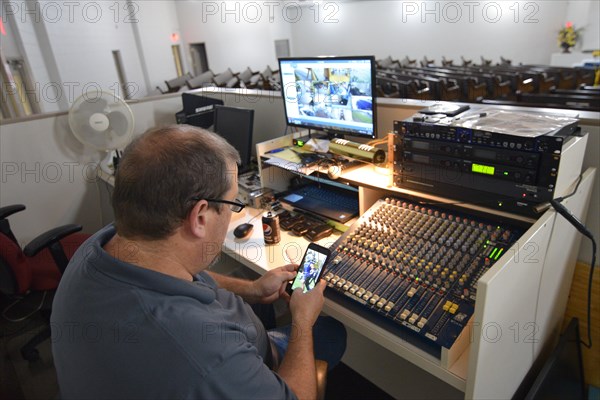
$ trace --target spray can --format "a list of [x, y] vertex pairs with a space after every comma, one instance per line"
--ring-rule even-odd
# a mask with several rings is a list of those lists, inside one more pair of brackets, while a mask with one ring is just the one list
[[270, 211], [263, 215], [262, 220], [264, 239], [265, 244], [276, 244], [280, 242], [281, 237], [280, 233], [279, 216]]

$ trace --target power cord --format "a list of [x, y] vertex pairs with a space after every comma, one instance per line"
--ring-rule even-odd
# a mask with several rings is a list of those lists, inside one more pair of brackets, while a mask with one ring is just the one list
[[588, 282], [587, 305], [587, 327], [588, 343], [585, 343], [582, 339], [581, 342], [585, 347], [590, 348], [592, 347], [591, 325], [591, 302], [593, 278], [593, 274], [595, 265], [597, 246], [594, 236], [581, 221], [568, 210], [561, 202], [575, 194], [582, 179], [581, 174], [573, 192], [565, 196], [550, 200], [551, 206], [561, 215], [582, 234], [590, 239], [592, 244], [592, 256]]

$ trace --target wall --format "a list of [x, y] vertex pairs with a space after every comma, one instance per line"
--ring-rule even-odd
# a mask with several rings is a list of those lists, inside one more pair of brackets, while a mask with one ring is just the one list
[[147, 76], [146, 86], [149, 93], [157, 86], [166, 89], [164, 81], [178, 77], [171, 48], [175, 44], [181, 44], [181, 40], [177, 41], [171, 41], [171, 35], [175, 33], [179, 34], [179, 24], [177, 14], [172, 1], [146, 1], [139, 4], [139, 10], [136, 14], [137, 23], [132, 25], [139, 39], [139, 57], [143, 61], [142, 65]]
[[481, 56], [498, 62], [501, 56], [512, 60], [516, 63], [528, 63], [549, 64], [550, 54], [557, 51], [556, 37], [559, 29], [563, 24], [568, 5], [566, 1], [540, 1], [536, 2], [514, 1], [452, 2], [430, 1], [423, 2], [401, 1], [344, 2], [321, 13], [319, 24], [306, 18], [293, 25], [294, 55], [301, 56], [320, 54], [373, 54], [378, 58], [384, 58], [390, 55], [400, 60], [406, 56], [420, 60], [426, 56], [440, 64], [442, 56], [460, 63], [462, 55], [476, 63], [481, 63]]
[[[266, 2], [244, 2], [240, 1], [230, 2], [197, 1], [193, 2], [176, 2], [175, 6], [180, 24], [182, 40], [185, 44], [187, 58], [189, 56], [187, 48], [190, 43], [205, 43], [210, 68], [216, 75], [230, 67], [235, 73], [249, 67], [253, 70], [261, 71], [268, 65], [275, 70], [277, 63], [274, 40], [291, 38], [290, 28], [281, 13], [283, 8], [281, 2], [273, 2], [273, 8], [265, 6]], [[188, 67], [192, 63], [188, 60]]]
[[134, 36], [132, 19], [138, 17], [130, 15], [125, 1], [113, 2], [88, 2], [74, 9], [72, 18], [64, 14], [54, 23], [47, 11], [39, 26], [46, 28], [48, 44], [52, 49], [60, 74], [59, 79], [63, 86], [67, 107], [83, 92], [104, 89], [123, 97], [112, 52], [114, 50], [120, 50], [127, 82], [131, 82], [135, 99], [146, 95], [146, 86]]

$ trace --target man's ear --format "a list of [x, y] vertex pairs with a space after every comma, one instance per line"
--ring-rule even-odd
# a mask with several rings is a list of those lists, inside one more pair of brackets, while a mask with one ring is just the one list
[[208, 206], [208, 202], [205, 200], [199, 200], [190, 212], [187, 218], [191, 233], [198, 237], [205, 237], [206, 233], [207, 221], [207, 214], [209, 210]]

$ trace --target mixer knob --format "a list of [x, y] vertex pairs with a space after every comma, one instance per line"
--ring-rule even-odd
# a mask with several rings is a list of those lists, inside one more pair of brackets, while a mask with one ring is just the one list
[[509, 240], [511, 234], [510, 230], [507, 230], [503, 233], [502, 238], [504, 241], [508, 241], [508, 238]]
[[428, 320], [425, 318], [421, 318], [417, 324], [417, 325], [419, 328], [423, 328], [426, 324]]
[[337, 287], [341, 288], [344, 284], [346, 281], [346, 280], [342, 278], [343, 279], [338, 280], [336, 284]]
[[444, 281], [444, 288], [449, 289], [450, 287], [450, 282], [446, 281], [445, 283]]
[[390, 301], [391, 302], [389, 302], [385, 305], [384, 310], [387, 312], [391, 311], [395, 305], [395, 303], [394, 303]]
[[380, 298], [379, 296], [375, 294], [376, 295], [374, 295], [369, 299], [369, 303], [373, 305], [375, 305]]
[[352, 294], [355, 294], [356, 292], [359, 288], [357, 285], [353, 285], [348, 291]]
[[330, 272], [325, 276], [325, 279], [328, 283], [331, 280], [334, 275]]
[[358, 297], [362, 297], [363, 295], [366, 291], [366, 289], [362, 288], [362, 287], [358, 289], [355, 294]]
[[409, 319], [409, 323], [413, 324], [414, 326], [414, 324], [418, 318], [419, 316], [417, 314], [413, 313]]
[[342, 287], [344, 291], [348, 291], [348, 290], [352, 285], [352, 283], [347, 281], [346, 282]]
[[405, 310], [404, 309], [400, 315], [400, 317], [402, 320], [406, 320], [406, 319], [410, 313], [410, 311], [406, 309]]
[[442, 281], [440, 277], [437, 277], [435, 280], [435, 284], [440, 285], [441, 285]]
[[337, 276], [335, 276], [331, 279], [331, 283], [335, 285], [338, 281], [340, 278], [340, 277], [336, 275]]
[[361, 297], [366, 301], [368, 301], [373, 295], [373, 293], [369, 291], [365, 291], [367, 292]]

